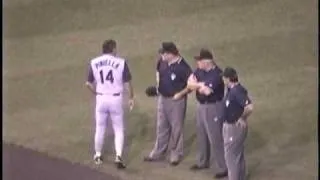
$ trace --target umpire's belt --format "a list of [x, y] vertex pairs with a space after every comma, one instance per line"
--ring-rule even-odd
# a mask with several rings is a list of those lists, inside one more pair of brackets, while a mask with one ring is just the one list
[[218, 102], [218, 100], [210, 100], [212, 101], [205, 100], [201, 100], [203, 101], [198, 100], [199, 104], [214, 104]]
[[228, 121], [224, 121], [224, 124], [229, 125], [235, 125], [236, 124], [238, 120], [237, 120], [230, 122]]
[[162, 94], [160, 93], [161, 96], [165, 98], [173, 98], [174, 95], [164, 94]]

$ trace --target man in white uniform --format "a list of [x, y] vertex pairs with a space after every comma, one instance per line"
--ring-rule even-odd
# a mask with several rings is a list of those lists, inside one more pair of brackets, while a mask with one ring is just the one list
[[111, 119], [114, 132], [115, 141], [114, 139], [116, 155], [115, 162], [118, 169], [124, 169], [125, 167], [121, 157], [122, 155], [124, 140], [123, 109], [123, 92], [125, 87], [129, 93], [129, 105], [130, 111], [133, 107], [133, 91], [131, 83], [131, 74], [126, 62], [123, 58], [116, 56], [116, 42], [111, 39], [104, 41], [102, 49], [103, 53], [104, 54], [91, 60], [89, 64], [88, 77], [86, 85], [89, 89], [96, 97], [95, 117], [96, 121], [96, 128], [94, 140], [95, 150], [94, 160], [96, 164], [101, 164], [103, 160], [102, 155], [102, 150], [104, 142], [105, 131], [108, 117]]

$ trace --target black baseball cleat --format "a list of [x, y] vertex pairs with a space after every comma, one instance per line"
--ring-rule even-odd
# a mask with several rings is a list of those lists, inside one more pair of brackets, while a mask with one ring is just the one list
[[206, 169], [210, 168], [208, 167], [210, 166], [200, 166], [196, 164], [192, 165], [190, 168], [190, 170], [195, 171]]
[[158, 160], [149, 156], [147, 156], [143, 158], [143, 161], [148, 162], [153, 162]]
[[116, 156], [115, 164], [118, 170], [119, 169], [125, 169], [126, 167], [124, 163], [123, 162], [122, 158], [120, 156]]
[[223, 178], [228, 176], [228, 172], [226, 171], [224, 172], [216, 173], [215, 176], [216, 179]]
[[171, 161], [170, 164], [171, 166], [175, 166], [179, 165], [180, 162], [178, 161]]
[[96, 155], [94, 155], [94, 161], [96, 165], [99, 165], [103, 163], [103, 158], [100, 154], [100, 156]]

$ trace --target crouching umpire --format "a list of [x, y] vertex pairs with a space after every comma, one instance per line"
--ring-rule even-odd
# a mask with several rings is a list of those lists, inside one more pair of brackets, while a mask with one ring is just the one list
[[249, 97], [247, 91], [238, 81], [238, 77], [237, 73], [235, 69], [230, 67], [226, 67], [223, 73], [223, 80], [228, 89], [227, 93], [224, 99], [224, 118], [223, 131], [224, 145], [225, 157], [228, 170], [228, 180], [244, 180], [246, 172], [245, 166], [244, 151], [244, 144], [247, 134], [248, 129], [247, 120], [248, 116], [252, 113], [253, 107], [252, 103]]
[[205, 169], [210, 167], [212, 157], [213, 157], [217, 172], [214, 178], [222, 178], [227, 176], [227, 169], [224, 157], [224, 152], [222, 132], [222, 127], [223, 123], [221, 118], [223, 107], [222, 101], [224, 96], [224, 85], [221, 74], [222, 74], [222, 70], [217, 66], [210, 51], [206, 49], [202, 49], [199, 56], [195, 56], [198, 67], [192, 75], [190, 75], [188, 82], [188, 88], [196, 91], [197, 106], [196, 115], [196, 121], [197, 143], [198, 150], [197, 157], [197, 163], [191, 166], [191, 170], [198, 170]]
[[189, 76], [192, 72], [191, 68], [180, 54], [175, 44], [171, 42], [164, 42], [160, 50], [161, 58], [158, 62], [157, 67], [158, 91], [159, 95], [158, 97], [157, 118], [156, 141], [153, 149], [148, 156], [144, 158], [144, 161], [156, 161], [163, 158], [168, 148], [170, 139], [172, 141], [170, 144], [170, 164], [174, 166], [179, 164], [183, 156], [183, 128], [186, 111], [187, 95], [190, 92], [187, 88], [187, 81]]

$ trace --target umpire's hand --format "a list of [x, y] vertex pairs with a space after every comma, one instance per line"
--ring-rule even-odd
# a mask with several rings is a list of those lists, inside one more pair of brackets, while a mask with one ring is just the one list
[[199, 87], [199, 85], [196, 77], [192, 74], [191, 74], [188, 79], [187, 84], [187, 88], [193, 91], [198, 89]]
[[202, 86], [198, 89], [198, 92], [201, 94], [203, 94], [207, 96], [211, 94], [212, 93], [213, 93], [212, 89], [204, 85]]
[[129, 107], [129, 109], [131, 112], [134, 106], [134, 99], [132, 98], [131, 97], [128, 101]]

